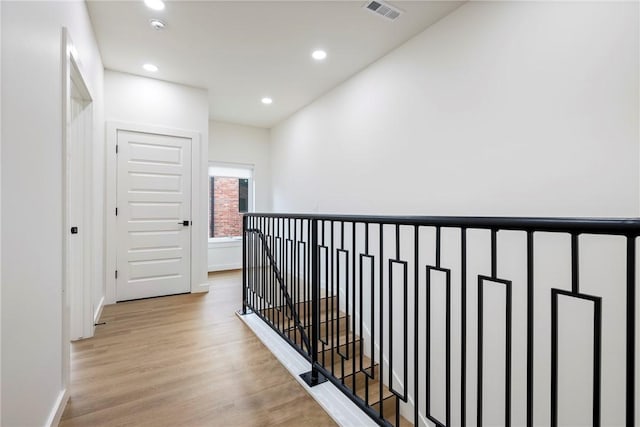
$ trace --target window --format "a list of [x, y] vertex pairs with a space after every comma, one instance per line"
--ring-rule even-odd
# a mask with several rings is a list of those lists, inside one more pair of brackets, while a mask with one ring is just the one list
[[242, 214], [251, 211], [253, 206], [252, 175], [252, 166], [212, 164], [209, 168], [209, 184], [210, 188], [209, 213], [209, 239], [237, 237], [242, 236]]

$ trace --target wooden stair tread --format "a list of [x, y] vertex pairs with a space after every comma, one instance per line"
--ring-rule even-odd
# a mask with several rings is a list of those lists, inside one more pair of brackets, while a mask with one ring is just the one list
[[[356, 395], [376, 411], [380, 409], [380, 388], [379, 367], [377, 363], [372, 367], [370, 358], [362, 355], [362, 366], [366, 369], [373, 369], [374, 378], [370, 378], [361, 370], [360, 357], [361, 338], [352, 331], [351, 317], [338, 309], [336, 297], [332, 295], [326, 303], [327, 297], [323, 297], [320, 303], [319, 324], [320, 339], [318, 345], [318, 361]], [[284, 319], [284, 334], [298, 345], [303, 345], [300, 331], [286, 315], [291, 313], [287, 306], [278, 306], [264, 309], [260, 311], [263, 316], [277, 324], [278, 317], [282, 328]], [[384, 418], [395, 426], [398, 407], [397, 398], [387, 386], [383, 384], [382, 391]], [[308, 324], [304, 328], [306, 335], [310, 340], [311, 308], [304, 300], [295, 304], [297, 309], [300, 320]], [[400, 423], [398, 427], [413, 426], [411, 422], [400, 416]], [[343, 358], [339, 353], [346, 354], [348, 350], [349, 358]], [[340, 333], [337, 337], [333, 336], [338, 329]], [[331, 358], [333, 352], [333, 366]], [[368, 381], [368, 396], [366, 396], [367, 390]], [[328, 341], [326, 345], [322, 340]], [[355, 341], [355, 354], [353, 347]], [[344, 372], [342, 366], [344, 362]]]

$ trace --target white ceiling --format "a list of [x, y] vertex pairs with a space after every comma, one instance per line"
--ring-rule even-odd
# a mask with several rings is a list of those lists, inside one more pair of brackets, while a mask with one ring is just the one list
[[[132, 1], [89, 1], [88, 6], [105, 67], [109, 69], [147, 76], [208, 89], [211, 119], [269, 128], [284, 119], [449, 13], [463, 3], [456, 1], [395, 1], [390, 3], [405, 12], [395, 21], [389, 21], [363, 9], [364, 1], [168, 1], [163, 11], [154, 11], [146, 7], [142, 0]], [[319, 64], [309, 56], [317, 47], [328, 51], [328, 58]], [[148, 24], [151, 18], [159, 18], [168, 24], [164, 30], [156, 31]], [[158, 73], [149, 73], [141, 68], [146, 61], [159, 66]], [[273, 104], [266, 106], [259, 101], [265, 96], [273, 97]]]

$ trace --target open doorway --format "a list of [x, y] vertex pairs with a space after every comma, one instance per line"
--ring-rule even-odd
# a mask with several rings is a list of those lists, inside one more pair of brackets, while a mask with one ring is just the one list
[[62, 326], [63, 370], [63, 378], [65, 389], [69, 386], [70, 341], [93, 336], [94, 326], [92, 307], [91, 264], [92, 254], [91, 169], [93, 130], [93, 99], [82, 75], [77, 52], [66, 28], [63, 28], [62, 42], [63, 56], [63, 156], [62, 160], [63, 170], [63, 285], [62, 300], [63, 322]]

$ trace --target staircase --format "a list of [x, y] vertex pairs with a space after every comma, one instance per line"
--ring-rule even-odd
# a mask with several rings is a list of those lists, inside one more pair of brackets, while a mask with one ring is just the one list
[[[400, 399], [380, 380], [380, 367], [378, 361], [374, 362], [365, 354], [364, 341], [354, 332], [353, 317], [340, 311], [335, 297], [321, 297], [320, 302], [319, 335], [317, 361], [342, 387], [344, 392], [354, 401], [375, 411], [377, 420], [380, 424], [397, 427], [413, 425], [399, 414]], [[294, 345], [306, 351], [304, 341], [311, 338], [311, 315], [309, 302], [294, 303], [301, 324], [300, 328], [294, 325], [292, 311], [286, 305], [258, 310], [262, 318], [273, 325], [279, 324], [282, 332]]]

